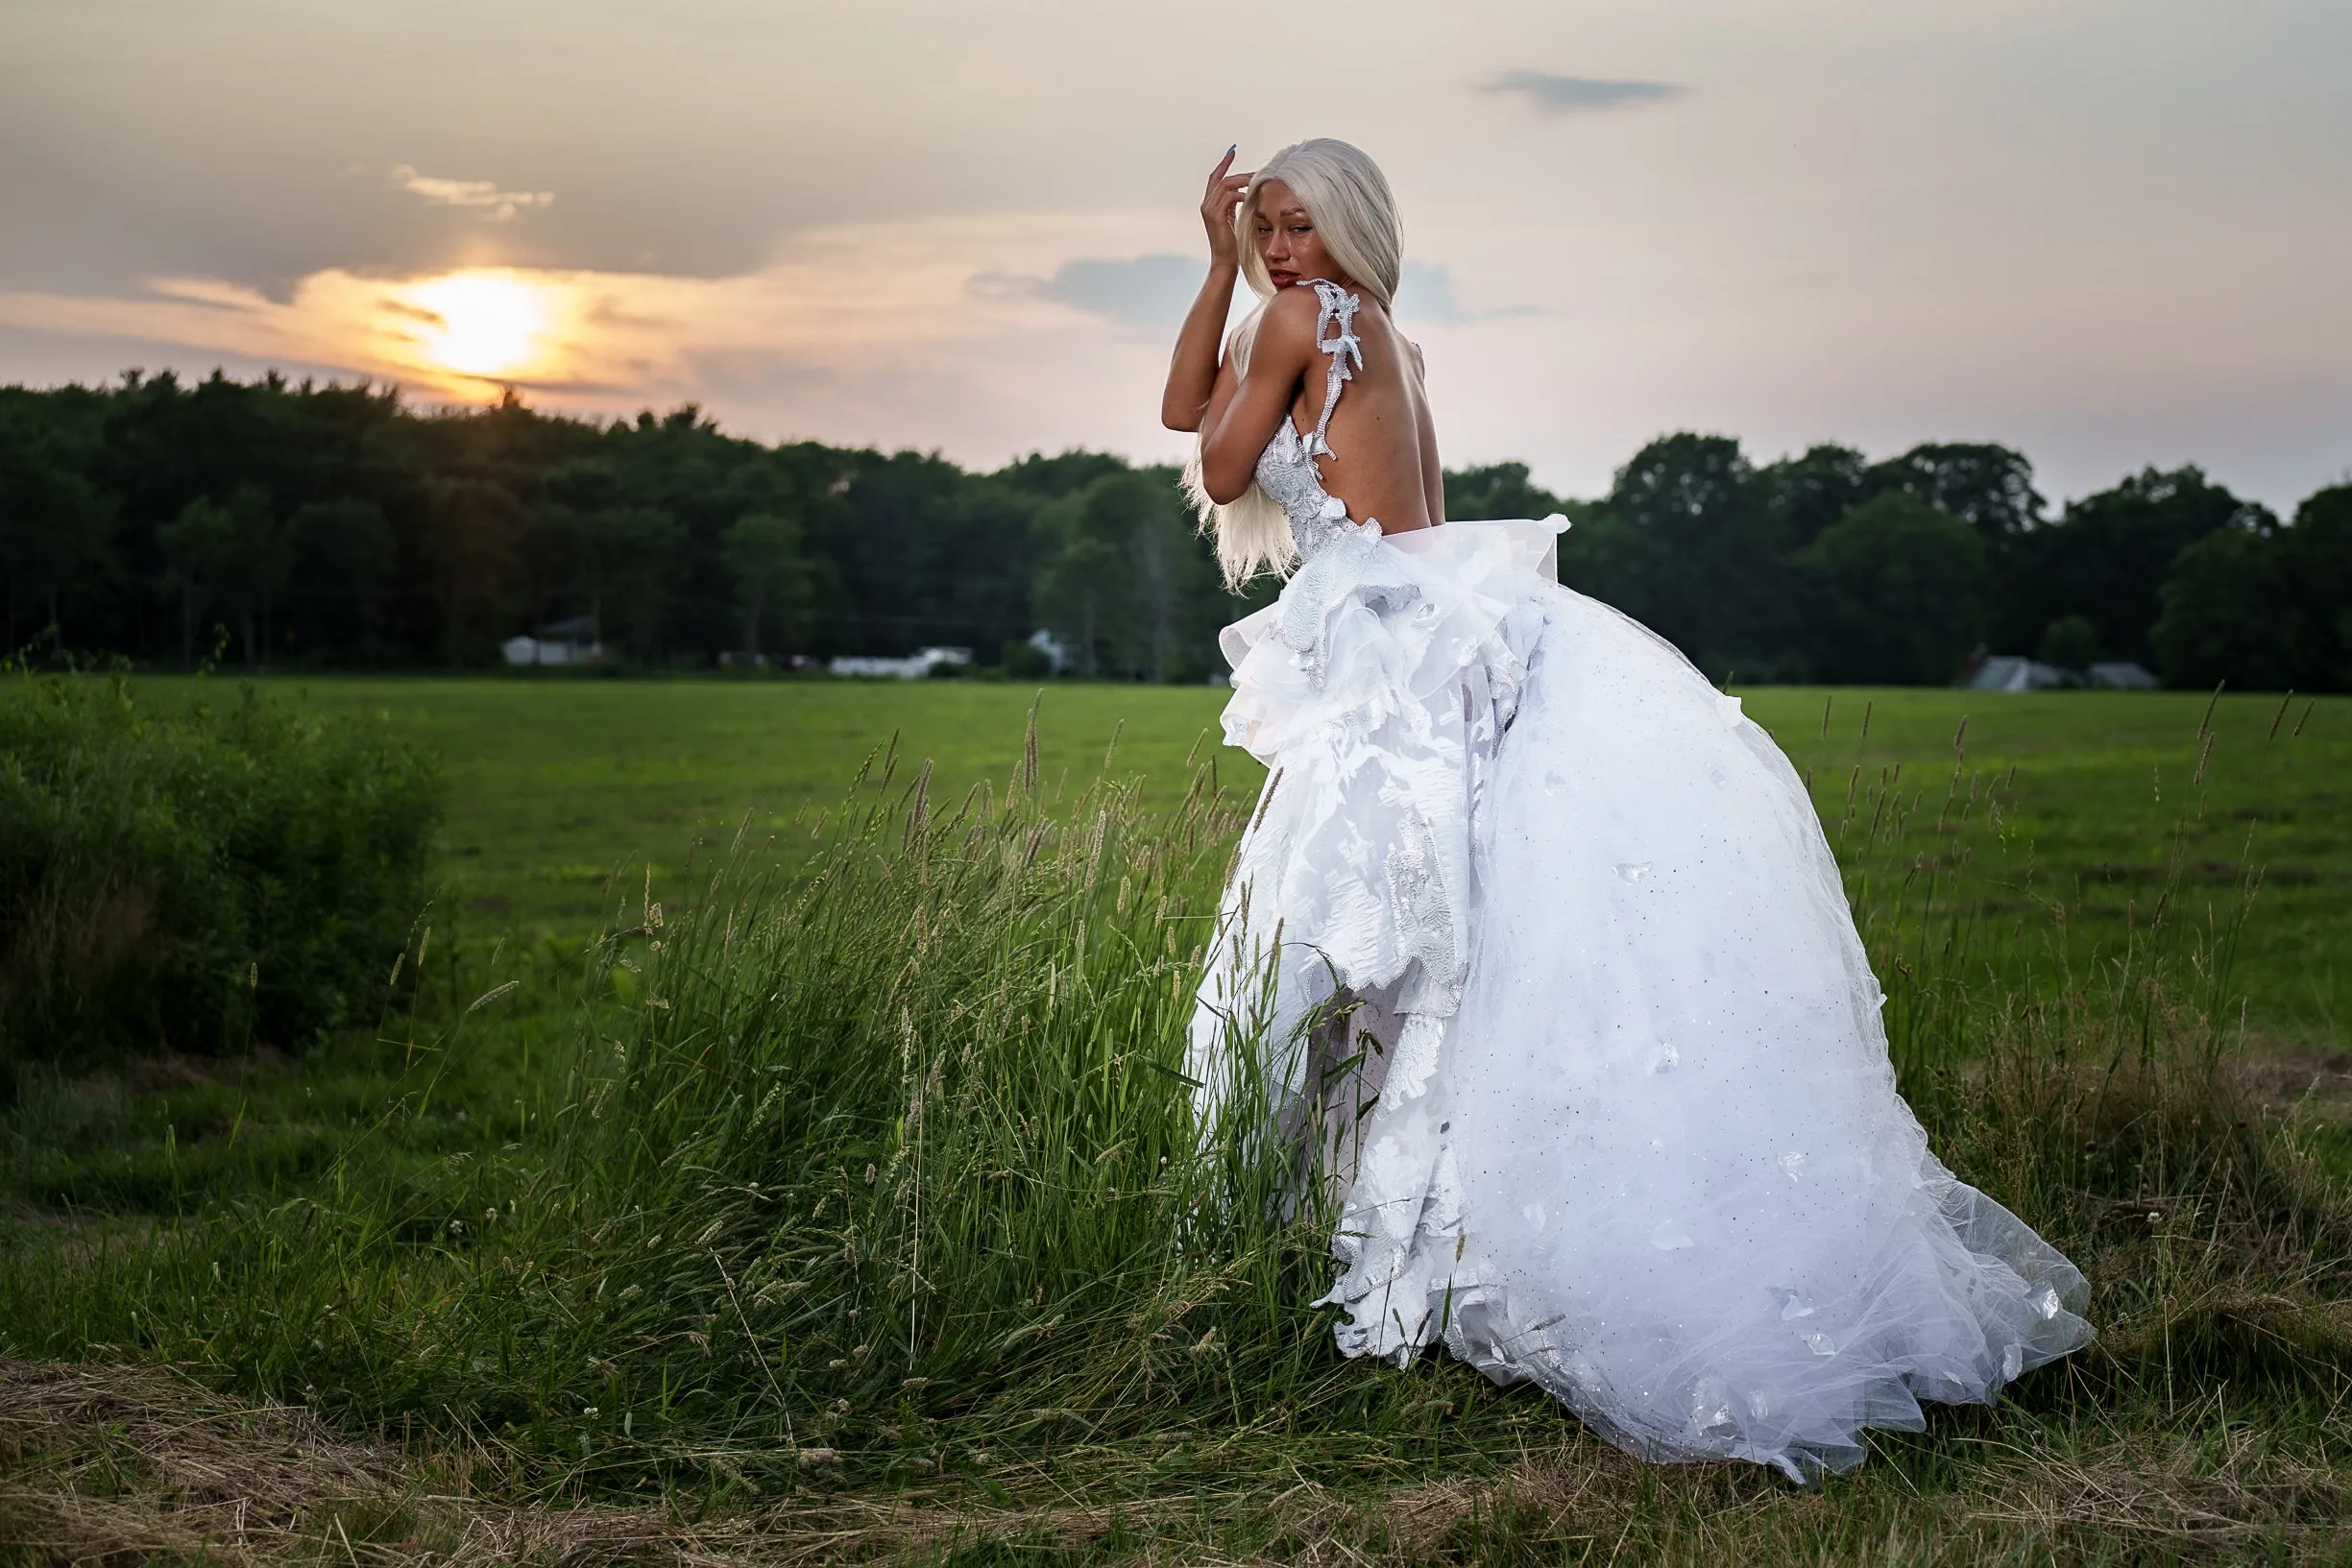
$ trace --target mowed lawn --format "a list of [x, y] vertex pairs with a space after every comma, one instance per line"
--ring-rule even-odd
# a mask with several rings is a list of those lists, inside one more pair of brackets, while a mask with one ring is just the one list
[[[729, 840], [748, 812], [755, 833], [788, 835], [795, 814], [833, 807], [869, 755], [896, 744], [896, 787], [933, 763], [932, 799], [952, 804], [977, 784], [1002, 789], [1035, 704], [1043, 778], [1074, 792], [1110, 764], [1165, 800], [1188, 787], [1193, 764], [1213, 761], [1222, 786], [1255, 791], [1263, 770], [1218, 741], [1219, 688], [993, 682], [269, 678], [261, 688], [298, 706], [378, 711], [440, 754], [450, 792], [439, 860], [445, 902], [472, 930], [499, 926], [583, 936], [615, 910], [618, 872], [635, 891]], [[2064, 958], [2079, 969], [2147, 917], [2173, 875], [2168, 920], [2227, 912], [2244, 866], [2263, 874], [2235, 975], [2256, 1027], [2309, 1046], [2342, 1046], [2352, 1008], [2352, 699], [2175, 693], [2073, 692], [2009, 696], [1949, 690], [1760, 688], [1738, 693], [1807, 778], [1834, 845], [1851, 798], [1863, 832], [1878, 785], [1932, 819], [1959, 770], [1958, 799], [1999, 778], [2009, 800], [2005, 843], [1973, 850], [1989, 959], [2016, 977], [2058, 971], [2049, 921], [2025, 915], [2063, 905]], [[201, 688], [193, 680], [148, 677], [139, 688], [158, 702], [185, 701]], [[232, 694], [227, 678], [212, 679], [213, 700]]]

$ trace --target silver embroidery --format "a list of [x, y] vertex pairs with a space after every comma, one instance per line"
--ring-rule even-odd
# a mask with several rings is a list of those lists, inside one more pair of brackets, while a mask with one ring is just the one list
[[[1256, 475], [1261, 488], [1281, 506], [1289, 519], [1303, 563], [1310, 561], [1325, 546], [1349, 537], [1377, 541], [1381, 535], [1375, 519], [1357, 524], [1348, 519], [1346, 506], [1325, 492], [1313, 458], [1333, 453], [1327, 439], [1328, 426], [1345, 384], [1363, 362], [1361, 343], [1351, 325], [1362, 302], [1326, 279], [1312, 280], [1319, 302], [1317, 348], [1328, 357], [1325, 400], [1314, 433], [1303, 438], [1287, 415], [1258, 460]], [[1337, 334], [1326, 339], [1323, 330], [1336, 320]]]
[[[1320, 306], [1316, 332], [1317, 350], [1329, 357], [1324, 403], [1315, 433], [1302, 444], [1306, 456], [1334, 455], [1327, 440], [1327, 429], [1344, 382], [1352, 378], [1350, 357], [1358, 369], [1364, 364], [1360, 342], [1351, 326], [1361, 303], [1359, 297], [1346, 294], [1334, 283], [1320, 279], [1313, 281]], [[1338, 328], [1336, 335], [1326, 340], [1323, 329], [1336, 320]]]

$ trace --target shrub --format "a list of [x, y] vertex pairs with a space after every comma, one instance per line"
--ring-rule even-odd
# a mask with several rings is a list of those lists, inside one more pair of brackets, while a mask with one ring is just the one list
[[139, 707], [124, 679], [18, 675], [17, 689], [0, 696], [0, 1075], [34, 1058], [87, 1060], [142, 1049], [221, 1053], [255, 1043], [300, 1047], [365, 1013], [423, 902], [424, 862], [440, 805], [433, 764], [371, 719], [299, 716], [245, 688], [235, 702], [165, 713]]
[[2097, 655], [2097, 629], [2088, 616], [2071, 614], [2051, 621], [2046, 629], [2034, 656], [2042, 663], [2080, 676], [2086, 673]]

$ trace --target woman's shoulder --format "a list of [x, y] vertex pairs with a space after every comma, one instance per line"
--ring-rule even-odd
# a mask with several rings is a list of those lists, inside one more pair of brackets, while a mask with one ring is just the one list
[[1265, 308], [1265, 325], [1285, 331], [1303, 334], [1312, 332], [1321, 307], [1316, 289], [1309, 284], [1298, 284], [1277, 291]]
[[1320, 305], [1313, 288], [1301, 285], [1280, 290], [1264, 305], [1253, 353], [1261, 356], [1271, 351], [1282, 361], [1303, 361], [1312, 351], [1316, 336]]

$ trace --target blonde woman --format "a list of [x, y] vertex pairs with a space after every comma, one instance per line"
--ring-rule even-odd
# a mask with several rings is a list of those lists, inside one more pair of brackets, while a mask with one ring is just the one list
[[[1268, 569], [1288, 578], [1276, 602], [1223, 634], [1234, 679], [1224, 733], [1267, 764], [1270, 779], [1244, 838], [1201, 985], [1191, 1048], [1204, 1136], [1221, 1133], [1242, 1052], [1273, 1081], [1284, 1129], [1312, 1128], [1344, 1202], [1336, 1238], [1341, 1349], [1402, 1363], [1438, 1342], [1499, 1382], [1536, 1381], [1613, 1442], [1658, 1460], [1744, 1457], [1801, 1480], [1859, 1462], [1864, 1426], [1923, 1428], [1920, 1400], [1987, 1401], [2020, 1373], [2088, 1343], [2082, 1275], [2014, 1216], [1946, 1170], [1895, 1088], [1872, 977], [1809, 797], [1773, 741], [1661, 639], [1552, 580], [1546, 560], [1563, 520], [1445, 525], [1439, 456], [1418, 354], [1391, 318], [1403, 254], [1395, 199], [1373, 161], [1346, 143], [1316, 139], [1282, 150], [1252, 174], [1217, 164], [1202, 203], [1210, 273], [1176, 345], [1162, 418], [1200, 438], [1188, 480], [1232, 583]], [[1236, 281], [1247, 279], [1258, 308], [1221, 345]], [[1370, 1098], [1369, 1115], [1327, 1114], [1336, 1097]]]

